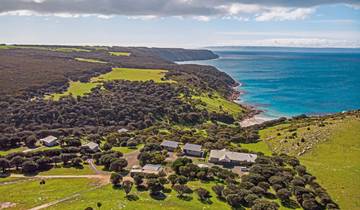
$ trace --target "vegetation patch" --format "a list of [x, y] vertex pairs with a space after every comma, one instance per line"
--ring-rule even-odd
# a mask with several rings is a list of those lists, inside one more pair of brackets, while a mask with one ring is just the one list
[[61, 97], [68, 96], [70, 95], [74, 97], [79, 96], [83, 96], [86, 94], [90, 93], [92, 89], [101, 84], [93, 82], [70, 81], [68, 89], [65, 92], [61, 93], [57, 93], [50, 95], [45, 96], [45, 99], [59, 100]]
[[112, 56], [129, 56], [132, 54], [128, 52], [110, 52], [108, 53]]
[[58, 166], [54, 167], [50, 170], [38, 173], [40, 174], [38, 175], [89, 175], [94, 174], [94, 170], [88, 165], [83, 165], [78, 167], [74, 167], [66, 166], [65, 167], [61, 165], [62, 166]]
[[198, 106], [206, 108], [208, 111], [221, 112], [226, 112], [230, 114], [234, 117], [236, 118], [238, 117], [246, 111], [238, 104], [234, 102], [228, 100], [224, 98], [218, 94], [213, 94], [209, 95], [203, 94], [199, 96], [194, 95], [193, 94], [192, 99], [199, 100], [204, 103], [199, 104]]
[[355, 114], [348, 114], [323, 117], [316, 117], [293, 120], [260, 131], [261, 139], [270, 146], [271, 150], [277, 153], [285, 153], [300, 156], [300, 160], [308, 169], [308, 171], [318, 178], [318, 182], [322, 184], [342, 209], [355, 209], [360, 205], [359, 201], [360, 189], [359, 181], [360, 173], [359, 169], [360, 167], [359, 161], [360, 157], [360, 120], [359, 116]]
[[107, 64], [107, 62], [94, 59], [84, 58], [76, 58], [74, 59], [78, 61], [85, 62], [96, 63]]
[[144, 144], [140, 144], [132, 147], [112, 147], [112, 149], [111, 150], [120, 152], [124, 154], [125, 154], [139, 150], [143, 148], [144, 146]]

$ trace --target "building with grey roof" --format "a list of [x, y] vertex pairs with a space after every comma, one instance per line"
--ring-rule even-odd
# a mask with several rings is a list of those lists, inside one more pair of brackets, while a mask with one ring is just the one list
[[122, 128], [118, 130], [118, 133], [125, 133], [129, 131], [129, 130], [125, 128]]
[[49, 147], [56, 146], [58, 144], [58, 140], [57, 137], [51, 136], [51, 135], [44, 138], [40, 139], [40, 142], [44, 145]]
[[91, 150], [95, 152], [100, 150], [99, 144], [98, 144], [94, 142], [90, 142], [85, 145], [83, 146], [87, 147]]
[[130, 171], [130, 175], [133, 176], [136, 174], [142, 173], [147, 174], [158, 174], [165, 169], [159, 164], [147, 164], [142, 167], [142, 168], [139, 166], [133, 166], [131, 170]]
[[201, 145], [196, 144], [186, 143], [183, 149], [183, 150], [186, 156], [187, 155], [201, 157], [203, 156], [204, 152], [203, 153]]
[[209, 162], [220, 164], [240, 165], [243, 163], [254, 163], [257, 157], [257, 155], [256, 154], [246, 153], [242, 153], [229, 151], [225, 149], [221, 150], [211, 150], [210, 153], [209, 158]]
[[179, 143], [174, 141], [163, 141], [161, 144], [162, 147], [165, 147], [163, 148], [169, 151], [174, 151], [179, 147]]

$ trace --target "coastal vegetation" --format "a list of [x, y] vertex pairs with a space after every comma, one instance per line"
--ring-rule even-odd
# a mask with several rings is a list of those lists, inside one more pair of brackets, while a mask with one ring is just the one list
[[127, 52], [110, 52], [109, 51], [110, 55], [115, 56], [130, 56], [131, 53]]
[[[319, 173], [330, 169], [331, 164], [340, 164], [336, 158], [332, 159], [326, 156], [328, 148], [325, 143], [339, 142], [347, 129], [357, 129], [358, 112], [341, 114], [323, 118], [302, 116], [291, 119], [281, 119], [246, 128], [239, 126], [238, 120], [251, 114], [251, 110], [231, 101], [238, 93], [232, 88], [238, 84], [229, 76], [213, 67], [194, 65], [178, 65], [171, 61], [188, 59], [192, 54], [196, 58], [214, 57], [211, 52], [190, 50], [188, 55], [183, 49], [132, 48], [111, 47], [107, 48], [80, 47], [76, 50], [45, 50], [36, 48], [64, 48], [52, 46], [31, 46], [27, 48], [11, 48], [0, 51], [1, 66], [0, 77], [1, 98], [0, 109], [0, 175], [6, 177], [4, 182], [0, 180], [0, 193], [5, 195], [0, 200], [0, 204], [7, 202], [14, 209], [27, 209], [42, 205], [50, 209], [140, 208], [203, 209], [329, 209], [339, 209], [337, 202], [345, 206], [342, 199], [358, 191], [351, 190], [337, 198], [333, 195], [335, 188], [328, 182], [333, 181], [341, 183], [343, 187], [352, 187], [339, 180], [340, 173], [333, 173], [335, 178], [325, 177]], [[224, 150], [246, 153], [257, 156], [256, 162], [242, 162], [238, 167], [208, 163], [210, 150]], [[160, 144], [165, 140], [176, 141], [182, 147], [188, 143], [200, 145], [204, 152], [204, 156], [187, 158], [180, 148], [170, 153]], [[333, 149], [336, 155], [350, 145], [356, 149], [349, 151], [349, 162], [344, 162], [344, 171], [352, 170], [357, 145], [355, 140], [358, 134], [355, 130], [343, 148]], [[131, 174], [131, 169], [147, 164], [158, 164], [166, 170], [153, 174]], [[51, 135], [57, 137], [58, 145], [51, 147], [40, 146], [40, 139]], [[19, 82], [6, 82], [12, 79], [11, 71], [15, 72]], [[128, 52], [129, 55], [113, 55], [112, 52]], [[358, 173], [350, 175], [355, 181]], [[87, 143], [97, 146], [93, 150]]]

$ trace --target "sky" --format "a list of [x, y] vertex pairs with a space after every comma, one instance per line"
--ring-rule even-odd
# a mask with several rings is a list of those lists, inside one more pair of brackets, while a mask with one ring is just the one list
[[45, 44], [78, 45], [137, 46], [198, 48], [210, 46], [279, 46], [302, 47], [332, 47], [360, 48], [360, 0], [0, 0], [0, 43], [13, 44]]

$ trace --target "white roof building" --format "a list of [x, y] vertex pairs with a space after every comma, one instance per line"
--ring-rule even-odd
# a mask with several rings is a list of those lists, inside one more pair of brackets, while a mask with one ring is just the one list
[[209, 160], [212, 162], [220, 162], [224, 163], [239, 162], [248, 162], [252, 163], [256, 161], [257, 155], [256, 154], [246, 153], [242, 153], [229, 151], [225, 149], [221, 149], [223, 150], [212, 150], [210, 151]]

